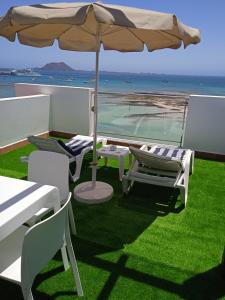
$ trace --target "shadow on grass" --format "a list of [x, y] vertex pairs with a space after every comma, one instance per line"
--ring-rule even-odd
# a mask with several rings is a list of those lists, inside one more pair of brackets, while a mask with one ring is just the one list
[[[128, 255], [121, 255], [117, 263], [100, 259], [96, 255], [122, 249], [124, 245], [132, 242], [147, 228], [153, 223], [158, 216], [163, 217], [176, 210], [175, 205], [177, 198], [177, 191], [171, 189], [139, 184], [135, 185], [130, 195], [124, 198], [122, 194], [122, 185], [118, 178], [118, 168], [103, 167], [98, 170], [97, 178], [112, 185], [114, 189], [114, 195], [113, 199], [105, 203], [90, 206], [73, 201], [73, 205], [75, 216], [78, 236], [75, 240], [74, 247], [79, 260], [91, 266], [109, 271], [110, 275], [99, 295], [97, 299], [107, 299], [116, 283], [118, 277], [120, 276], [180, 295], [186, 295], [186, 289], [179, 285], [171, 281], [162, 278], [158, 278], [153, 275], [125, 267], [128, 259]], [[53, 270], [40, 274], [35, 281], [33, 290], [35, 299], [55, 299], [60, 296], [66, 296], [71, 297], [76, 294], [72, 291], [55, 292], [53, 296], [37, 291], [38, 284], [62, 271], [62, 266]], [[8, 299], [22, 299], [22, 295], [20, 289], [14, 285], [0, 281], [0, 290], [5, 292], [1, 296], [1, 300]], [[91, 176], [91, 169], [87, 167], [83, 173], [80, 181], [90, 180]], [[57, 260], [62, 260], [59, 254], [54, 258]], [[73, 188], [74, 184], [70, 186]], [[189, 283], [186, 283], [187, 287]]]
[[[24, 300], [20, 286], [17, 285], [10, 282], [5, 282], [3, 283], [1, 279], [0, 283], [1, 295], [1, 300]], [[66, 299], [66, 297], [70, 297], [72, 300], [76, 295], [77, 297], [77, 292], [73, 291], [74, 287], [73, 288], [72, 286], [70, 291], [60, 291], [56, 292], [52, 295], [49, 295], [45, 293], [36, 290], [35, 285], [35, 283], [32, 288], [32, 291], [34, 299], [41, 300], [52, 300], [60, 298], [60, 295], [64, 299]]]
[[[114, 197], [109, 201], [104, 203], [91, 205], [83, 204], [72, 199], [72, 204], [74, 211], [76, 226], [79, 237], [108, 247], [112, 250], [122, 249], [125, 244], [131, 243], [151, 225], [155, 221], [158, 216], [163, 217], [172, 212], [176, 212], [176, 206], [178, 193], [175, 189], [167, 188], [163, 188], [156, 186], [144, 184], [135, 184], [129, 195], [124, 198], [122, 190], [122, 182], [119, 181], [118, 168], [106, 167], [101, 167], [97, 173], [97, 179], [108, 183], [112, 185], [114, 190]], [[91, 180], [91, 169], [89, 168], [82, 175], [80, 182]], [[75, 185], [71, 183], [71, 191]]]
[[178, 199], [179, 191], [176, 189], [165, 187], [156, 186], [137, 182], [134, 185], [128, 196], [121, 196], [121, 204], [128, 209], [133, 209], [133, 210], [157, 216], [165, 216], [172, 212], [177, 213], [181, 211], [184, 207], [180, 204], [177, 208], [176, 206]]
[[[99, 294], [95, 299], [102, 300], [109, 299], [112, 291], [115, 287], [118, 280], [122, 277], [140, 284], [148, 285], [154, 289], [162, 290], [169, 293], [167, 298], [170, 298], [172, 294], [181, 298], [182, 299], [192, 300], [203, 299], [209, 300], [220, 299], [225, 296], [225, 280], [222, 276], [221, 271], [221, 266], [217, 266], [203, 273], [192, 276], [188, 271], [177, 269], [171, 266], [149, 261], [148, 264], [154, 268], [157, 264], [157, 267], [169, 273], [174, 272], [177, 274], [182, 273], [182, 275], [189, 278], [182, 285], [171, 280], [160, 277], [129, 267], [128, 264], [129, 256], [123, 254], [118, 258], [117, 262], [107, 260], [94, 256], [94, 253], [99, 252], [94, 250], [96, 245], [80, 239], [76, 239], [76, 244], [79, 249], [77, 252], [77, 256], [79, 260], [95, 268], [109, 272], [109, 276]], [[70, 291], [57, 291], [51, 296], [37, 290], [38, 285], [45, 280], [47, 280], [52, 277], [63, 271], [63, 266], [60, 266], [38, 275], [32, 288], [34, 297], [34, 299], [44, 300], [47, 299], [56, 299], [61, 296], [71, 298], [77, 295], [73, 290], [73, 286]], [[20, 287], [14, 284], [0, 280], [1, 300], [9, 300], [7, 299], [19, 300], [23, 299]], [[139, 293], [135, 290], [136, 296]], [[147, 300], [150, 295], [146, 295]], [[154, 296], [157, 295], [156, 290]]]
[[[101, 291], [97, 298], [98, 299], [108, 299], [119, 278], [123, 277], [137, 282], [146, 284], [154, 288], [178, 295], [183, 299], [193, 300], [194, 299], [206, 299], [210, 300], [217, 299], [221, 299], [225, 294], [225, 276], [220, 265], [213, 268], [203, 273], [197, 274], [193, 276], [189, 271], [181, 270], [175, 267], [155, 262], [148, 261], [149, 266], [153, 268], [156, 266], [167, 273], [172, 273], [173, 271], [176, 275], [180, 273], [182, 277], [190, 278], [182, 284], [179, 284], [171, 280], [146, 273], [126, 266], [129, 256], [124, 254], [120, 256], [117, 262], [113, 262], [94, 256], [97, 251], [94, 250], [95, 246], [93, 243], [89, 243], [89, 241], [83, 241], [79, 239], [76, 241], [78, 249], [77, 253], [79, 260], [93, 267], [104, 270], [107, 270], [110, 274]], [[162, 270], [161, 274], [165, 273]]]
[[193, 275], [190, 271], [184, 270], [168, 265], [151, 261], [146, 261], [147, 266], [146, 269], [160, 269], [162, 274], [174, 274], [181, 278], [189, 278], [181, 284], [167, 278], [160, 277], [153, 275], [149, 272], [142, 271], [129, 267], [128, 261], [131, 257], [128, 255], [123, 254], [118, 258], [117, 262], [113, 261], [114, 262], [95, 256], [100, 252], [104, 252], [108, 250], [105, 248], [100, 251], [98, 248], [102, 246], [77, 238], [76, 237], [75, 247], [77, 247], [76, 253], [79, 260], [86, 264], [90, 265], [92, 267], [109, 272], [109, 276], [97, 298], [98, 300], [108, 299], [112, 291], [115, 287], [118, 279], [122, 277], [136, 282], [142, 284], [148, 285], [155, 289], [161, 290], [178, 296], [184, 299], [192, 300], [193, 299], [207, 299], [211, 300], [215, 299], [219, 299], [225, 296], [225, 278], [221, 266], [217, 266], [203, 273]]

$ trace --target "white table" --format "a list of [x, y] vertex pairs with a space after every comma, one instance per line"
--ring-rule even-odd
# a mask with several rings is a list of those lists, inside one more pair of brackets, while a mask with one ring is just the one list
[[124, 175], [124, 169], [125, 157], [129, 155], [129, 166], [130, 166], [132, 158], [132, 156], [130, 152], [128, 147], [118, 146], [107, 145], [99, 149], [97, 149], [97, 155], [105, 158], [105, 166], [107, 166], [108, 158], [114, 158], [118, 160], [119, 162], [119, 179], [122, 180], [122, 176]]
[[20, 226], [28, 220], [40, 209], [44, 207], [54, 208], [54, 212], [60, 209], [60, 196], [58, 188], [51, 186], [47, 185], [43, 185], [33, 182], [1, 176], [0, 177], [0, 241], [10, 234]]
[[[23, 180], [0, 176], [0, 241], [10, 234], [27, 221], [37, 212], [43, 207], [52, 208], [57, 211], [61, 208], [60, 199], [60, 194], [58, 188], [53, 186], [48, 185], [44, 185], [37, 183]], [[61, 250], [63, 262], [65, 270], [69, 269], [69, 264], [66, 249], [64, 245]]]

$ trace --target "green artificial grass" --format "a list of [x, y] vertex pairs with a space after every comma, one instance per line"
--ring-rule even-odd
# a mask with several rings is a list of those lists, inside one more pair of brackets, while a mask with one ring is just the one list
[[[136, 184], [128, 197], [123, 197], [121, 185], [119, 178], [117, 161], [109, 160], [109, 167], [104, 167], [102, 160], [96, 177], [111, 184], [114, 189], [114, 198], [106, 203], [95, 205], [87, 205], [72, 201], [78, 235], [72, 238], [84, 292], [84, 299], [211, 299], [225, 299], [225, 277], [220, 264], [225, 243], [225, 197], [224, 193], [225, 179], [225, 163], [196, 159], [194, 173], [190, 178], [188, 203], [185, 209], [181, 206], [178, 192], [171, 189], [141, 184]], [[37, 277], [33, 287], [33, 294], [35, 299], [73, 299], [76, 294], [71, 270], [64, 272], [60, 252], [59, 252]], [[20, 163], [19, 157], [33, 151], [34, 147], [30, 145], [0, 156], [0, 175], [18, 178], [25, 178], [27, 174], [27, 165]], [[0, 299], [22, 299], [20, 288], [10, 283], [0, 280]], [[84, 165], [79, 183], [91, 179], [91, 170], [89, 164], [91, 158], [89, 154]], [[77, 183], [70, 186], [72, 191]]]

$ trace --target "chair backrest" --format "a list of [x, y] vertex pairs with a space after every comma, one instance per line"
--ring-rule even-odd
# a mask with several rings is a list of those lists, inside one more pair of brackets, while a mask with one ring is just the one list
[[30, 154], [29, 158], [28, 171], [28, 180], [36, 182], [43, 184], [52, 185], [58, 187], [60, 194], [61, 201], [67, 199], [69, 192], [69, 159], [66, 155], [58, 153], [45, 151], [35, 151]]
[[46, 151], [54, 152], [58, 153], [65, 154], [70, 157], [72, 157], [71, 153], [70, 153], [58, 143], [58, 141], [54, 139], [47, 139], [34, 136], [28, 136], [27, 138], [29, 142], [36, 146], [39, 150]]
[[174, 171], [176, 172], [181, 170], [182, 168], [182, 164], [181, 160], [175, 159], [173, 159], [170, 157], [163, 156], [151, 153], [147, 151], [141, 150], [130, 146], [129, 148], [131, 152], [140, 164], [148, 168], [161, 170], [168, 171]]
[[62, 208], [51, 216], [43, 221], [38, 223], [30, 228], [26, 233], [24, 238], [21, 257], [21, 283], [22, 287], [32, 286], [33, 281], [35, 277], [42, 269], [54, 256], [59, 249], [61, 249], [64, 243], [65, 233], [69, 234], [68, 233], [68, 205], [70, 200], [69, 198]]

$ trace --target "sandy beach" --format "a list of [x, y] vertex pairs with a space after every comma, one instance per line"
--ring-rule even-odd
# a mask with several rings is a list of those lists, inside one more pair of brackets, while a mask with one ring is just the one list
[[[150, 114], [153, 116], [160, 116], [161, 113], [168, 115], [176, 113], [178, 117], [183, 115], [188, 99], [188, 94], [177, 94], [143, 93], [122, 94], [116, 93], [101, 93], [101, 95], [104, 99], [108, 99], [107, 103], [113, 105], [117, 104], [118, 105], [123, 105], [139, 107], [146, 107], [149, 113], [151, 106], [153, 109], [157, 108], [158, 113]], [[148, 116], [150, 115], [148, 112]]]

